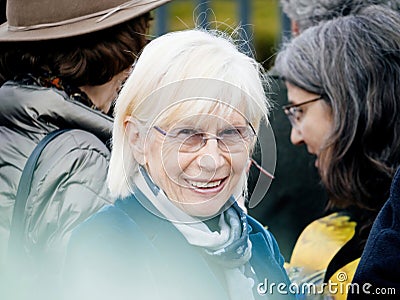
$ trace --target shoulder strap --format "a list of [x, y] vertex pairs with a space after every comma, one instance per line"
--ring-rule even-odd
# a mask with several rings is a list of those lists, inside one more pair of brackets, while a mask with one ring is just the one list
[[9, 253], [16, 253], [22, 251], [23, 243], [22, 245], [23, 235], [23, 217], [28, 196], [31, 189], [31, 185], [35, 168], [38, 160], [44, 148], [54, 139], [61, 134], [69, 130], [70, 129], [59, 129], [51, 132], [43, 138], [35, 148], [28, 159], [26, 164], [24, 168], [20, 179], [16, 196], [10, 230], [8, 249]]

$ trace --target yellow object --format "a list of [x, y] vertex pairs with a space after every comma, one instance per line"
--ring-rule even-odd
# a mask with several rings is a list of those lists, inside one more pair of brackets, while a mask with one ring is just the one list
[[350, 221], [350, 217], [342, 214], [334, 213], [319, 219], [309, 224], [303, 231], [299, 237], [293, 250], [292, 256], [290, 261], [290, 265], [301, 266], [311, 270], [321, 270], [326, 269], [332, 259], [341, 248], [354, 236], [355, 232], [356, 222]]
[[[347, 292], [354, 277], [355, 272], [359, 262], [361, 258], [359, 258], [349, 263], [335, 272], [329, 280], [332, 284], [330, 289], [335, 288], [335, 293], [331, 293], [334, 300], [346, 300], [347, 296]], [[329, 291], [326, 292], [329, 293]]]
[[[317, 286], [323, 286], [323, 282], [327, 268], [332, 259], [345, 244], [352, 239], [355, 233], [356, 222], [350, 220], [349, 216], [338, 213], [334, 213], [319, 219], [309, 224], [303, 231], [299, 237], [294, 248], [290, 262], [284, 265], [292, 282], [299, 284], [311, 283]], [[353, 278], [359, 259], [358, 259], [341, 268], [331, 277], [330, 281], [332, 286], [345, 287], [350, 283]], [[341, 293], [340, 290], [332, 294], [332, 299], [339, 300], [346, 299], [346, 293]], [[325, 286], [325, 294], [329, 294], [328, 286]]]

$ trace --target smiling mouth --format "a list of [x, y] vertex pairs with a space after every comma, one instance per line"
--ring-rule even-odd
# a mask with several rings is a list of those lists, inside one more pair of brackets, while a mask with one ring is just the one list
[[192, 187], [196, 189], [206, 190], [210, 189], [214, 189], [219, 187], [225, 182], [227, 177], [222, 179], [211, 181], [206, 181], [208, 182], [202, 181], [198, 181], [186, 180], [190, 185]]

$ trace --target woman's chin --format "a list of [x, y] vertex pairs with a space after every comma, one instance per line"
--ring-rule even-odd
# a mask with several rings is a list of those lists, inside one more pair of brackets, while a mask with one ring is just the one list
[[217, 199], [212, 199], [210, 200], [209, 200], [197, 203], [186, 204], [182, 205], [181, 209], [185, 211], [188, 214], [194, 217], [203, 218], [210, 218], [214, 217], [219, 214], [224, 210], [227, 200], [223, 201], [223, 203], [220, 202], [222, 201], [214, 201]]

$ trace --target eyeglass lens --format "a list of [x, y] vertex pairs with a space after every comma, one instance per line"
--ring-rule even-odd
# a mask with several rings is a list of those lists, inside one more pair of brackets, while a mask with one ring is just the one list
[[194, 152], [198, 151], [205, 146], [209, 139], [216, 139], [218, 143], [218, 147], [225, 152], [240, 152], [247, 149], [253, 137], [255, 136], [249, 127], [243, 126], [245, 127], [235, 127], [222, 130], [215, 137], [215, 135], [203, 132], [199, 132], [194, 129], [181, 129], [177, 132], [170, 132], [166, 137], [166, 142], [179, 144], [179, 152]]
[[315, 98], [305, 101], [301, 103], [297, 104], [286, 105], [282, 107], [292, 126], [296, 127], [300, 121], [303, 115], [303, 111], [301, 107], [301, 106], [318, 101], [323, 99], [323, 97], [321, 96], [317, 96], [319, 97]]

